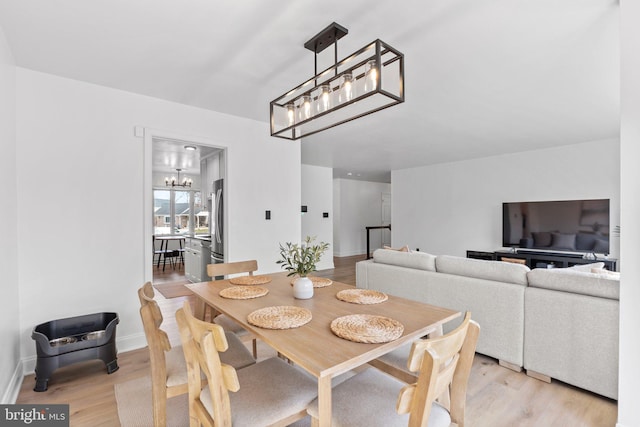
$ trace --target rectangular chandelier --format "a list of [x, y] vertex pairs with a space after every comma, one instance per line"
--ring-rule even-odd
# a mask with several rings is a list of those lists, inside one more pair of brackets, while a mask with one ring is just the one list
[[[315, 52], [315, 76], [270, 102], [270, 118], [271, 136], [294, 140], [311, 135], [389, 107], [404, 102], [404, 55], [392, 47], [378, 39], [338, 62], [337, 57], [337, 41], [349, 31], [334, 22], [325, 29], [305, 43], [305, 47]], [[335, 64], [321, 72], [317, 73], [317, 54], [332, 44], [335, 46]]]

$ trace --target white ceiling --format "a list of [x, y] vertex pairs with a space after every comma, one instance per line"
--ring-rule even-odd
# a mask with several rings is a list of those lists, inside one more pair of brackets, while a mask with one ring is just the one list
[[[162, 139], [154, 139], [152, 158], [152, 171], [157, 172], [164, 173], [168, 176], [176, 176], [176, 169], [181, 169], [181, 175], [200, 175], [201, 169], [201, 160], [207, 158], [221, 149], [207, 146], [201, 146], [181, 141]], [[188, 150], [186, 146], [195, 147], [195, 150]]]
[[0, 21], [18, 66], [249, 118], [264, 122], [268, 134], [268, 102], [313, 76], [313, 55], [302, 44], [334, 20], [350, 31], [339, 43], [340, 59], [379, 37], [405, 54], [406, 103], [301, 140], [303, 163], [335, 168], [335, 176], [360, 175], [360, 179], [389, 179], [389, 170], [619, 137], [619, 7], [616, 0], [415, 0], [376, 1], [244, 0], [1, 0]]

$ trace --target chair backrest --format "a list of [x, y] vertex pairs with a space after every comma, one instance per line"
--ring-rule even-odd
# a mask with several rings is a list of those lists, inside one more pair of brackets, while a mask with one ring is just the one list
[[467, 312], [461, 325], [449, 333], [441, 337], [414, 342], [408, 360], [408, 368], [413, 372], [419, 372], [417, 383], [405, 386], [401, 391], [397, 402], [396, 411], [401, 414], [409, 413], [409, 426], [426, 426], [433, 402], [445, 393], [449, 395], [451, 400], [450, 411], [452, 421], [461, 427], [464, 425], [464, 412], [467, 386], [480, 328], [478, 324], [471, 320], [471, 314]]
[[154, 353], [159, 356], [161, 351], [161, 356], [162, 366], [165, 366], [164, 361], [164, 352], [171, 350], [171, 346], [167, 333], [160, 328], [163, 321], [163, 317], [160, 309], [154, 298], [155, 294], [151, 283], [147, 282], [142, 287], [138, 289], [138, 294], [141, 305], [140, 311], [145, 333], [151, 354], [152, 370], [154, 362]]
[[[194, 317], [188, 302], [185, 302], [184, 306], [176, 312], [176, 319], [178, 323], [188, 371], [189, 393], [189, 411], [191, 420], [197, 420], [196, 425], [214, 425], [214, 417], [216, 427], [230, 427], [232, 423], [229, 391], [237, 392], [240, 388], [236, 371], [232, 366], [222, 363], [218, 353], [228, 350], [228, 344], [223, 328], [216, 324], [202, 321]], [[213, 410], [213, 418], [200, 398], [203, 384], [201, 378], [201, 371], [205, 374], [208, 382]]]
[[154, 298], [155, 294], [151, 283], [147, 282], [142, 287], [138, 289], [138, 295], [141, 305], [140, 312], [149, 349], [152, 386], [152, 398], [154, 426], [160, 427], [166, 425], [166, 399], [171, 396], [186, 393], [186, 384], [177, 384], [170, 387], [167, 384], [168, 377], [167, 366], [167, 362], [165, 353], [172, 349], [167, 333], [160, 328], [163, 321], [163, 317], [160, 309]]
[[207, 275], [213, 278], [217, 276], [223, 276], [231, 274], [245, 273], [249, 273], [249, 275], [253, 275], [253, 272], [258, 270], [258, 265], [256, 260], [250, 260], [246, 261], [242, 261], [238, 262], [226, 263], [211, 264], [207, 265]]

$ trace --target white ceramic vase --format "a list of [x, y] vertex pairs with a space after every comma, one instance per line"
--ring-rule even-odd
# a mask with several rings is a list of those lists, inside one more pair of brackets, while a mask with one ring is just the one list
[[312, 298], [314, 293], [313, 282], [307, 277], [300, 277], [295, 280], [293, 287], [293, 292], [294, 298], [299, 299], [308, 299]]

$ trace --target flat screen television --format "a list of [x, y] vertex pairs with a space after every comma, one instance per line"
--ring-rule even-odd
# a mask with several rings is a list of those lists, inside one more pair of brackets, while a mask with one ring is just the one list
[[585, 200], [514, 202], [503, 202], [503, 247], [523, 248], [548, 251], [576, 252], [609, 254], [610, 218], [610, 199], [593, 199]]

